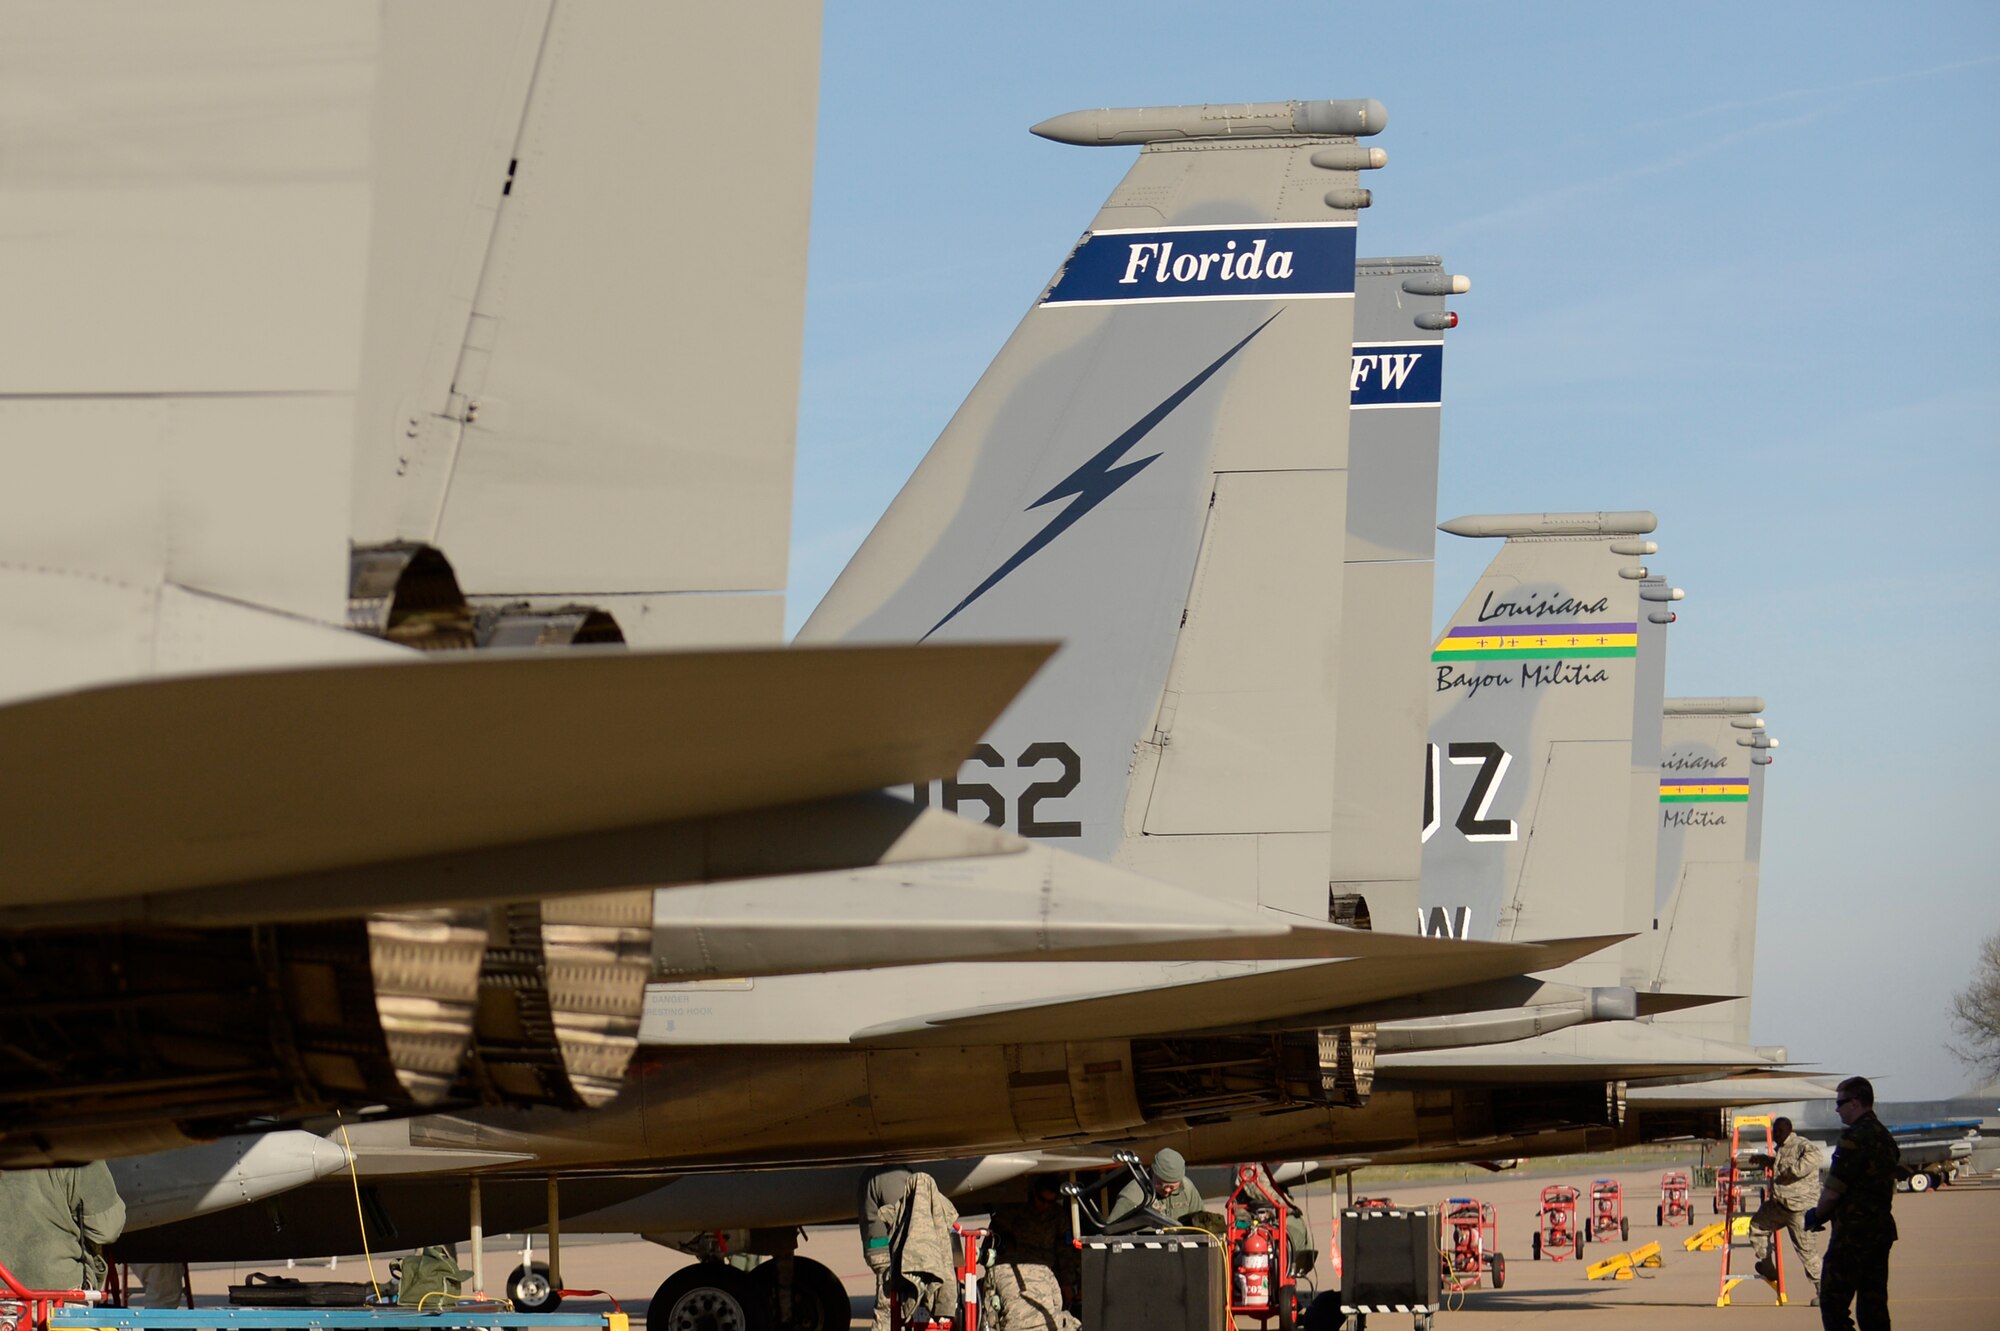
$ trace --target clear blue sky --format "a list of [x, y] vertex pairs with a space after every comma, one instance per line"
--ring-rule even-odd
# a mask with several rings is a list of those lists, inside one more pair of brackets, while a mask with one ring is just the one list
[[[2000, 501], [1996, 208], [2000, 203], [2000, 5], [1295, 5], [1276, 10], [1168, 3], [956, 5], [836, 1], [827, 6], [791, 588], [791, 625], [811, 610], [1131, 161], [1132, 150], [1083, 150], [1033, 139], [1027, 125], [1084, 106], [1376, 96], [1391, 112], [1362, 254], [1436, 253], [1474, 280], [1448, 359], [1440, 513], [1649, 507], [1661, 515], [1659, 568], [1689, 593], [1670, 648], [1670, 692], [1766, 694], [1781, 759], [1770, 771], [1753, 1034], [1836, 1072], [1866, 1071], [1889, 1099], [1948, 1094], [1967, 1082], [1944, 1048], [1946, 1001], [1968, 976], [1979, 938], [2000, 929], [1994, 846], [2000, 815], [2000, 585], [1990, 519]], [[1439, 555], [1440, 604], [1448, 611], [1491, 551], [1445, 537]]]

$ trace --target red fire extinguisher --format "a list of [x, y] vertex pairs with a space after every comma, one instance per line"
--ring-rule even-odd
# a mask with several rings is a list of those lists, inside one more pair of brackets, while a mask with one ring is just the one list
[[1263, 1227], [1259, 1225], [1247, 1234], [1238, 1248], [1236, 1278], [1237, 1306], [1246, 1309], [1268, 1308], [1271, 1300], [1270, 1275], [1270, 1241]]

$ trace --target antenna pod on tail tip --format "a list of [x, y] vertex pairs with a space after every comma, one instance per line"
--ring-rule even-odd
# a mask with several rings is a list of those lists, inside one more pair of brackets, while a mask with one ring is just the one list
[[1087, 109], [1059, 115], [1032, 126], [1030, 132], [1053, 141], [1082, 146], [1138, 145], [1176, 140], [1292, 136], [1368, 136], [1381, 132], [1387, 122], [1387, 109], [1375, 98], [1331, 101], [1301, 101]]
[[1461, 516], [1439, 524], [1439, 530], [1464, 537], [1643, 535], [1654, 531], [1658, 523], [1655, 515], [1647, 511], [1601, 511], [1561, 513], [1476, 515]]

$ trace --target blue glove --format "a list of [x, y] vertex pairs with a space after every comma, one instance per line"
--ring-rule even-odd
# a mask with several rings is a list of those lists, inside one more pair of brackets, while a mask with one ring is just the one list
[[1810, 1232], [1818, 1232], [1824, 1229], [1827, 1223], [1827, 1217], [1821, 1215], [1816, 1206], [1807, 1210], [1803, 1218], [1804, 1228]]

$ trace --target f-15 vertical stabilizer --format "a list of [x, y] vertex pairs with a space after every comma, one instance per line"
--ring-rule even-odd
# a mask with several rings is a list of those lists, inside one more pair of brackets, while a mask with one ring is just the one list
[[1331, 909], [1342, 920], [1366, 906], [1374, 928], [1407, 933], [1417, 922], [1421, 845], [1409, 832], [1409, 787], [1394, 774], [1407, 773], [1429, 730], [1428, 687], [1409, 668], [1430, 633], [1445, 330], [1457, 322], [1445, 299], [1470, 291], [1470, 279], [1446, 272], [1437, 257], [1363, 259], [1357, 267], [1356, 340], [1351, 363], [1347, 525], [1340, 646]]
[[1763, 729], [1761, 697], [1667, 698], [1655, 810], [1658, 843], [1656, 956], [1648, 987], [1660, 991], [1742, 995], [1728, 1002], [1660, 1016], [1687, 1033], [1747, 1044], [1755, 947], [1764, 780], [1773, 744]]
[[1093, 111], [1046, 122], [1038, 131], [1066, 142], [1144, 143], [1139, 157], [808, 623], [800, 640], [889, 641], [1058, 637], [1067, 645], [937, 796], [947, 807], [1159, 878], [1321, 919], [1327, 918], [1349, 476], [1349, 365], [1354, 320], [1356, 172], [1383, 160], [1352, 142], [1384, 119], [1374, 103], [1289, 104]]
[[[1634, 713], [1641, 670], [1642, 587], [1655, 519], [1648, 512], [1474, 516], [1447, 521], [1441, 529], [1461, 536], [1505, 537], [1507, 541], [1440, 635], [1426, 665], [1431, 695], [1431, 741], [1425, 753], [1422, 896], [1426, 932], [1519, 941], [1574, 932], [1633, 932], [1646, 927], [1628, 889], [1627, 831], [1631, 813]], [[1628, 966], [1609, 954], [1577, 963], [1562, 978], [1571, 983], [1608, 986], [1626, 983]]]

